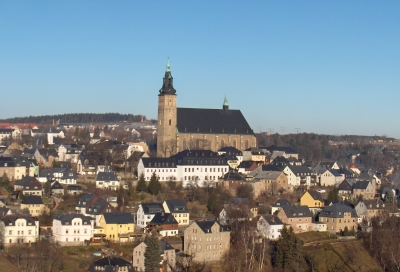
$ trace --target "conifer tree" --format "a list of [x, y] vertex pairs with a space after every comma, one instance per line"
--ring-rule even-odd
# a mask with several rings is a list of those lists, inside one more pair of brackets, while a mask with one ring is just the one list
[[159, 181], [159, 178], [154, 171], [151, 177], [148, 185], [148, 189], [149, 193], [153, 195], [153, 196], [158, 194], [159, 193], [161, 189], [161, 185]]
[[392, 205], [394, 201], [394, 194], [392, 189], [391, 189], [386, 193], [385, 197], [384, 201], [386, 201], [384, 202], [390, 205]]
[[281, 231], [281, 236], [278, 240], [276, 245], [275, 260], [275, 266], [286, 271], [303, 271], [304, 262], [305, 262], [302, 252], [303, 247], [302, 242], [295, 234], [291, 226], [290, 228], [283, 228]]
[[157, 237], [155, 232], [152, 232], [151, 236], [147, 238], [145, 242], [147, 246], [144, 254], [145, 260], [145, 271], [153, 272], [157, 272], [160, 270], [161, 252], [159, 240]]
[[143, 192], [147, 191], [147, 184], [145, 180], [144, 173], [142, 173], [139, 177], [139, 178], [138, 182], [136, 186], [136, 190], [139, 192]]

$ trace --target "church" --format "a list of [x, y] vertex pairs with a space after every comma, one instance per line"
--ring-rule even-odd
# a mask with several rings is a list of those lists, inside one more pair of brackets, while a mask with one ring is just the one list
[[176, 91], [173, 86], [173, 78], [168, 60], [162, 86], [158, 95], [158, 117], [157, 140], [157, 157], [162, 157], [166, 158], [186, 149], [195, 150], [211, 150], [215, 152], [227, 146], [231, 146], [242, 151], [251, 147], [256, 147], [256, 138], [253, 131], [250, 127], [240, 110], [229, 109], [227, 97], [225, 96], [222, 109], [182, 108], [178, 108], [176, 102], [177, 96]]

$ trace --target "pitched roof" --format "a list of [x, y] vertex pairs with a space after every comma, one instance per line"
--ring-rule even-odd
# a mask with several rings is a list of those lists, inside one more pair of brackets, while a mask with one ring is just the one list
[[323, 202], [323, 199], [320, 193], [314, 190], [308, 190], [308, 192], [312, 197], [314, 200], [318, 200]]
[[168, 207], [170, 212], [173, 213], [189, 213], [189, 211], [185, 202], [183, 201], [185, 200], [165, 200], [165, 202]]
[[162, 203], [143, 203], [139, 205], [141, 205], [143, 210], [145, 214], [154, 214], [165, 211], [162, 205]]
[[105, 222], [108, 224], [130, 224], [135, 222], [131, 213], [105, 213], [103, 214]]
[[211, 233], [212, 229], [212, 226], [213, 228], [214, 224], [217, 224], [220, 229], [220, 232], [227, 231], [229, 230], [226, 228], [221, 227], [218, 223], [219, 222], [211, 221], [196, 221], [193, 223], [196, 223], [204, 233]]
[[224, 180], [228, 180], [229, 182], [229, 180], [234, 181], [232, 180], [239, 181], [246, 181], [246, 179], [241, 175], [235, 171], [230, 171], [226, 173], [223, 178]]
[[42, 198], [40, 196], [30, 195], [25, 195], [22, 197], [21, 204], [43, 204]]
[[116, 172], [99, 172], [96, 178], [96, 181], [108, 181], [106, 182], [112, 181], [116, 181], [118, 180], [118, 176], [114, 173]]
[[356, 211], [352, 208], [342, 203], [338, 203], [327, 207], [323, 208], [320, 214], [320, 216], [326, 217], [337, 218], [342, 218], [344, 217], [344, 213], [347, 212], [351, 213], [351, 217], [353, 218], [357, 217]]
[[32, 223], [30, 224], [35, 225], [35, 221], [37, 221], [37, 219], [30, 216], [31, 215], [23, 214], [8, 214], [2, 218], [2, 220], [6, 226], [15, 226], [15, 221], [19, 219], [25, 219], [27, 223]]
[[91, 272], [93, 272], [98, 271], [97, 267], [99, 266], [104, 268], [104, 270], [102, 271], [108, 272], [115, 271], [114, 268], [117, 267], [128, 267], [128, 268], [127, 272], [133, 272], [134, 270], [133, 266], [130, 262], [123, 259], [119, 257], [111, 256], [109, 256], [95, 261], [90, 264], [88, 270], [86, 271]]
[[288, 200], [284, 199], [280, 199], [278, 200], [271, 206], [276, 207], [280, 207], [288, 205], [290, 206], [292, 205]]
[[347, 180], [348, 179], [343, 180], [338, 186], [338, 190], [346, 191], [350, 191], [352, 190], [352, 186]]
[[283, 225], [283, 223], [279, 218], [277, 215], [262, 215], [262, 216], [269, 225]]
[[151, 225], [155, 225], [172, 224], [179, 224], [171, 213], [166, 213], [160, 212], [162, 213], [156, 213], [152, 220], [148, 223]]
[[254, 135], [253, 131], [247, 122], [240, 110], [209, 109], [191, 108], [177, 108], [177, 130], [181, 133], [200, 133], [236, 134]]
[[266, 149], [271, 152], [276, 151], [282, 151], [286, 153], [287, 154], [295, 154], [299, 153], [297, 152], [293, 149], [290, 147], [286, 146], [282, 146], [270, 145], [272, 146], [264, 147], [260, 147], [258, 148], [265, 149]]
[[82, 214], [60, 214], [55, 217], [54, 220], [56, 220], [60, 221], [62, 225], [71, 225], [72, 220], [77, 218], [82, 220], [82, 223], [85, 223], [89, 225], [92, 220], [94, 220], [93, 218], [89, 216], [85, 216]]
[[287, 167], [295, 174], [300, 174], [300, 175], [304, 174], [308, 175], [312, 175], [312, 171], [306, 166], [300, 165], [302, 166], [297, 166], [287, 165], [289, 166], [285, 166]]
[[284, 205], [286, 206], [282, 206], [282, 208], [288, 218], [299, 218], [308, 217], [312, 217], [312, 214], [307, 206], [292, 206]]
[[368, 187], [369, 183], [369, 181], [357, 181], [354, 185], [353, 189], [366, 189]]

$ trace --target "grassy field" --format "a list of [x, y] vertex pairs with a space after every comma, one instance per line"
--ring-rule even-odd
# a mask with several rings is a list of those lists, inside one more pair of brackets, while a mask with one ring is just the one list
[[1, 253], [0, 258], [0, 270], [3, 271], [20, 271], [17, 267], [13, 266], [10, 261], [8, 261]]
[[312, 231], [310, 232], [306, 232], [297, 234], [297, 235], [303, 242], [304, 243], [308, 243], [312, 242], [329, 240], [336, 239], [336, 235], [332, 234], [328, 232], [316, 232]]

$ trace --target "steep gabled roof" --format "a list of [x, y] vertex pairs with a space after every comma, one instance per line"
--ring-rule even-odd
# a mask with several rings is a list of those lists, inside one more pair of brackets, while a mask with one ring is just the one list
[[165, 202], [168, 207], [170, 212], [173, 213], [189, 213], [189, 211], [185, 202], [183, 201], [185, 200], [165, 200]]
[[307, 206], [292, 206], [284, 205], [286, 206], [282, 206], [282, 208], [288, 218], [299, 218], [308, 217], [312, 217], [312, 214]]
[[139, 205], [141, 205], [145, 214], [154, 214], [165, 211], [164, 210], [162, 203], [143, 203]]
[[161, 212], [163, 213], [156, 213], [152, 220], [148, 223], [151, 225], [156, 225], [173, 224], [179, 224], [171, 213], [165, 213]]
[[118, 176], [114, 173], [116, 172], [99, 172], [96, 178], [96, 181], [106, 181], [104, 182], [116, 181], [118, 180]]
[[279, 218], [277, 215], [262, 215], [262, 216], [269, 225], [283, 225], [283, 223]]
[[275, 207], [289, 206], [293, 206], [292, 205], [288, 200], [284, 199], [280, 199], [276, 201], [272, 206]]
[[320, 216], [326, 217], [337, 218], [342, 218], [344, 217], [344, 213], [347, 212], [351, 213], [351, 217], [353, 218], [357, 217], [356, 211], [352, 208], [346, 205], [341, 203], [337, 203], [327, 207], [323, 208], [320, 214]]
[[25, 195], [22, 197], [21, 204], [43, 204], [42, 198], [39, 196], [29, 195]]
[[350, 191], [352, 190], [352, 186], [347, 180], [348, 179], [343, 180], [338, 186], [338, 190], [346, 191]]
[[81, 214], [61, 214], [57, 216], [53, 219], [60, 221], [62, 225], [70, 225], [72, 224], [72, 220], [77, 218], [81, 219], [83, 224], [85, 223], [88, 225], [90, 225], [92, 220], [94, 220], [93, 218], [89, 216], [85, 216]]
[[[181, 133], [206, 133], [231, 134], [254, 135], [253, 131], [247, 122], [240, 110], [207, 109], [193, 108], [177, 108], [177, 130]], [[196, 119], [196, 123], [192, 121]]]
[[353, 189], [366, 189], [368, 187], [369, 183], [369, 181], [358, 181], [354, 184]]
[[308, 192], [312, 197], [314, 200], [318, 200], [322, 202], [323, 202], [323, 198], [322, 198], [321, 194], [314, 190], [308, 190]]
[[131, 213], [105, 213], [103, 214], [105, 222], [108, 224], [130, 224], [135, 222]]

